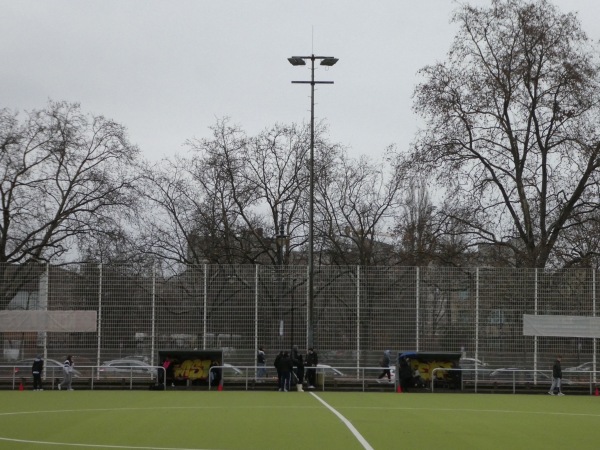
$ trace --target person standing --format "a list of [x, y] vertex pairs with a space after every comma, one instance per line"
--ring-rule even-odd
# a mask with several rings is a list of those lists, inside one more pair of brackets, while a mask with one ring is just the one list
[[553, 365], [552, 382], [550, 390], [547, 394], [555, 395], [555, 390], [557, 390], [557, 395], [561, 396], [564, 395], [561, 390], [561, 380], [562, 376], [561, 361], [562, 358], [561, 355], [558, 355]]
[[257, 375], [257, 381], [262, 382], [264, 382], [264, 378], [266, 378], [266, 355], [262, 346], [258, 348], [257, 357], [257, 368], [258, 366]]
[[74, 370], [74, 366], [73, 357], [69, 354], [63, 364], [63, 373], [64, 377], [62, 382], [58, 384], [58, 389], [61, 390], [64, 388], [71, 391], [73, 390], [72, 385], [72, 378]]
[[382, 373], [379, 375], [377, 379], [379, 380], [386, 376], [387, 376], [388, 382], [391, 382], [391, 374], [389, 366], [390, 364], [390, 350], [385, 350], [383, 355], [380, 360], [380, 365], [383, 369]]
[[290, 390], [291, 382], [291, 376], [293, 368], [293, 364], [292, 359], [289, 353], [285, 351], [282, 356], [279, 364], [280, 364], [281, 376], [279, 390], [280, 391], [288, 392]]
[[295, 358], [293, 362], [294, 362], [294, 366], [296, 367], [296, 377], [297, 383], [301, 386], [303, 385], [304, 379], [304, 370], [305, 372], [304, 366], [303, 355], [298, 353], [297, 353]]
[[308, 384], [308, 389], [314, 389], [316, 384], [316, 368], [318, 365], [318, 356], [312, 347], [308, 349], [305, 367], [307, 367], [306, 372], [306, 376]]
[[402, 392], [409, 392], [410, 388], [414, 386], [413, 383], [413, 374], [409, 362], [407, 358], [401, 358], [400, 360], [398, 374], [399, 381], [401, 388]]
[[37, 355], [33, 362], [32, 366], [33, 386], [33, 391], [39, 391], [43, 390], [42, 386], [42, 382], [41, 378], [44, 366], [43, 358], [39, 355]]
[[281, 361], [283, 357], [283, 351], [280, 351], [274, 360], [274, 366], [276, 370], [277, 374], [277, 379], [278, 379], [277, 383], [279, 390], [281, 390], [282, 376], [281, 365]]

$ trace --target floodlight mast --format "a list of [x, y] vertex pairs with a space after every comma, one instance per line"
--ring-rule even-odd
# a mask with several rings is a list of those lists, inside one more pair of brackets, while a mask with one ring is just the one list
[[332, 66], [337, 63], [338, 59], [330, 56], [315, 56], [314, 54], [309, 56], [293, 56], [287, 60], [294, 66], [306, 65], [306, 59], [311, 61], [311, 81], [291, 81], [295, 84], [311, 84], [311, 106], [310, 139], [309, 174], [309, 225], [308, 248], [308, 291], [307, 314], [307, 348], [314, 348], [314, 260], [313, 256], [314, 250], [314, 133], [314, 92], [315, 84], [333, 84], [333, 81], [315, 81], [315, 61], [320, 60], [322, 66]]

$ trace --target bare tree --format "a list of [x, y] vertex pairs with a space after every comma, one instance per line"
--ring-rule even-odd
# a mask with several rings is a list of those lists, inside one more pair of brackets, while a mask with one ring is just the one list
[[435, 209], [424, 181], [417, 179], [414, 184], [410, 185], [407, 190], [400, 213], [396, 218], [395, 234], [398, 238], [397, 242], [399, 257], [403, 264], [409, 266], [425, 266], [434, 259], [438, 249], [438, 242], [440, 238], [435, 222]]
[[[287, 263], [294, 248], [304, 245], [306, 238], [306, 218], [308, 174], [306, 157], [310, 140], [307, 127], [295, 125], [275, 125], [251, 138], [237, 125], [232, 125], [228, 119], [221, 119], [211, 128], [212, 136], [207, 139], [195, 139], [188, 141], [189, 155], [166, 161], [147, 171], [146, 184], [142, 192], [149, 203], [153, 218], [145, 219], [141, 222], [145, 244], [157, 256], [166, 257], [175, 263], [194, 264], [203, 262], [237, 264], [241, 263], [280, 264], [281, 254]], [[317, 126], [318, 150], [326, 144], [324, 127]], [[281, 223], [288, 240], [276, 239]]]
[[471, 245], [486, 243], [509, 249], [515, 255], [513, 263], [520, 266], [539, 267], [558, 263], [553, 252], [567, 230], [584, 224], [598, 205], [600, 153], [599, 67], [597, 53], [582, 30], [575, 14], [562, 14], [549, 1], [493, 0], [490, 7], [460, 6], [453, 18], [459, 29], [446, 61], [421, 69], [425, 81], [416, 87], [414, 109], [426, 120], [426, 128], [418, 137], [415, 150], [405, 161], [414, 173], [430, 173], [443, 189], [445, 197], [442, 211], [448, 219], [464, 224], [457, 229], [465, 235]]
[[[118, 215], [135, 203], [132, 188], [136, 175], [134, 167], [139, 150], [129, 143], [124, 127], [104, 117], [84, 114], [78, 105], [51, 101], [45, 109], [29, 111], [20, 116], [5, 109], [0, 110], [0, 198], [2, 213], [0, 224], [0, 280], [4, 281], [0, 308], [6, 307], [16, 287], [7, 280], [27, 279], [26, 274], [37, 262], [58, 261], [69, 251], [75, 251], [77, 238], [94, 236], [114, 228]], [[16, 265], [20, 267], [20, 274], [14, 274]]]
[[391, 219], [399, 212], [401, 179], [393, 173], [388, 173], [384, 170], [385, 162], [375, 163], [365, 156], [357, 160], [349, 158], [345, 152], [339, 151], [328, 164], [324, 164], [317, 177], [317, 208], [318, 214], [317, 227], [317, 236], [321, 237], [323, 243], [322, 262], [337, 264], [386, 265], [392, 263], [392, 244], [389, 231], [392, 225]]

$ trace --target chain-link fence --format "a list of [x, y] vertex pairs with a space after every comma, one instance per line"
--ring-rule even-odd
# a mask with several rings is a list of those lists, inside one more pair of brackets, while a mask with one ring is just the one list
[[[50, 331], [46, 328], [32, 328], [29, 324], [0, 328], [4, 361], [28, 358], [40, 353], [49, 358], [62, 359], [67, 354], [77, 355], [80, 364], [100, 364], [106, 360], [134, 356], [155, 364], [158, 349], [223, 349], [225, 362], [253, 366], [257, 347], [265, 347], [269, 365], [278, 351], [296, 346], [303, 351], [307, 345], [307, 268], [294, 266], [220, 266], [206, 265], [187, 268], [176, 274], [140, 273], [131, 268], [84, 264], [58, 265], [0, 266], [0, 311], [91, 311], [96, 313], [96, 331], [73, 331], [68, 323], [62, 324], [63, 331]], [[549, 367], [556, 354], [563, 354], [563, 366], [595, 360], [596, 339], [523, 336], [523, 314], [596, 316], [596, 273], [592, 270], [578, 269], [550, 272], [537, 269], [377, 267], [316, 266], [314, 280], [314, 345], [323, 363], [342, 366], [374, 366], [384, 350], [401, 351], [462, 351], [467, 356], [481, 359], [495, 367]]]

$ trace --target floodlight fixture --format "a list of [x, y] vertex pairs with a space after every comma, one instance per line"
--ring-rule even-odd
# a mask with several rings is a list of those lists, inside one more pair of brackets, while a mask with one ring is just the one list
[[324, 58], [321, 62], [320, 65], [325, 66], [331, 66], [335, 65], [338, 61], [340, 59], [332, 57], [326, 57], [328, 58]]
[[305, 60], [299, 57], [292, 57], [288, 58], [289, 63], [295, 66], [306, 65], [306, 64]]

